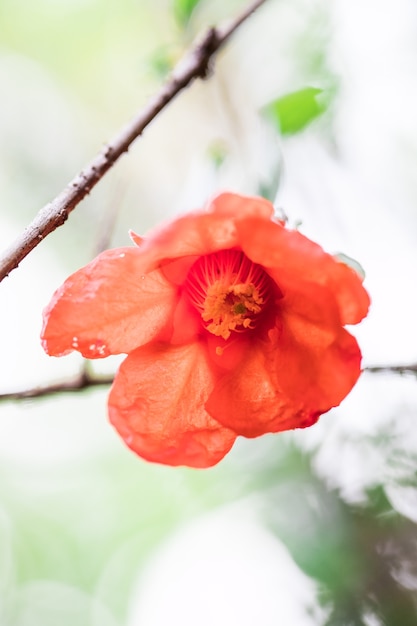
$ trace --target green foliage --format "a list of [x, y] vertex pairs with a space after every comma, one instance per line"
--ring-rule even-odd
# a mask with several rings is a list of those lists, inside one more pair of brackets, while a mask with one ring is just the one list
[[174, 56], [172, 48], [168, 46], [162, 46], [157, 48], [154, 53], [150, 55], [149, 61], [149, 65], [152, 72], [154, 76], [161, 80], [166, 78], [173, 68], [174, 62]]
[[265, 115], [277, 126], [282, 135], [292, 135], [299, 132], [326, 110], [328, 105], [323, 90], [312, 87], [306, 87], [306, 88], [284, 95], [268, 104], [264, 110]]
[[336, 490], [331, 490], [313, 471], [312, 457], [288, 445], [286, 456], [278, 456], [275, 467], [263, 468], [252, 477], [255, 482], [255, 490], [260, 493], [263, 485], [265, 496], [264, 521], [288, 548], [299, 567], [309, 576], [317, 581], [320, 591], [320, 600], [327, 613], [325, 626], [365, 626], [370, 615], [386, 626], [412, 626], [415, 622], [417, 599], [414, 583], [417, 573], [417, 525], [395, 510], [389, 500], [382, 485], [376, 485], [365, 493], [363, 503], [347, 504]]
[[214, 165], [215, 169], [219, 169], [223, 164], [227, 158], [229, 151], [227, 146], [225, 142], [221, 140], [217, 140], [211, 144], [208, 148], [208, 157], [212, 164]]
[[174, 0], [173, 5], [173, 9], [175, 17], [177, 21], [182, 28], [186, 27], [189, 21], [194, 10], [198, 4], [200, 0]]

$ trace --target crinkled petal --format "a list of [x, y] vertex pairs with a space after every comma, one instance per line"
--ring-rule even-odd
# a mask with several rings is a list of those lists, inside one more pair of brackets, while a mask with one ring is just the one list
[[[195, 212], [179, 218], [152, 232], [142, 245], [141, 250], [147, 252], [150, 269], [166, 264], [169, 272], [169, 265], [173, 260], [185, 257], [196, 257], [220, 250], [236, 247], [238, 243], [236, 228], [236, 216], [226, 216], [209, 213]], [[186, 259], [183, 263], [183, 275], [188, 269]], [[178, 269], [175, 274], [178, 276]]]
[[224, 192], [214, 197], [208, 204], [208, 210], [214, 213], [224, 216], [234, 216], [239, 219], [256, 216], [269, 220], [273, 217], [274, 212], [274, 208], [270, 201], [260, 197], [243, 196], [238, 194], [228, 192]]
[[71, 275], [55, 293], [50, 303], [44, 312], [44, 324], [41, 337], [43, 346], [48, 354], [59, 356], [76, 349], [88, 358], [99, 358], [118, 353], [128, 352], [149, 341], [169, 332], [172, 324], [172, 315], [177, 297], [177, 291], [158, 270], [145, 274], [143, 270], [143, 259], [140, 249], [125, 247], [104, 252], [86, 266]]
[[[333, 299], [328, 295], [326, 300], [327, 289], [322, 289], [322, 297], [314, 299], [307, 288], [303, 293], [293, 293], [291, 297], [283, 302], [279, 328], [275, 331], [271, 331], [271, 364], [275, 379], [287, 395], [292, 398], [302, 397], [304, 404], [322, 413], [339, 404], [352, 389], [361, 372], [361, 353], [355, 338], [339, 325], [338, 311], [334, 307]], [[310, 291], [314, 291], [318, 287], [311, 287]]]
[[271, 432], [275, 432], [308, 426], [315, 422], [318, 417], [313, 411], [309, 411], [304, 405], [300, 396], [298, 401], [288, 398], [276, 382], [264, 345], [257, 341], [251, 350], [247, 352], [246, 357], [237, 367], [219, 380], [215, 386], [206, 404], [207, 411], [217, 420], [240, 435], [248, 437], [255, 437]]
[[319, 245], [311, 241], [298, 232], [289, 230], [279, 224], [256, 218], [249, 218], [236, 224], [240, 246], [247, 256], [254, 262], [263, 265], [278, 283], [284, 292], [286, 288], [296, 287], [296, 281], [309, 282], [328, 287], [338, 302], [342, 325], [349, 324], [356, 324], [367, 314], [370, 302], [369, 297], [362, 284], [362, 279], [356, 271], [339, 260], [325, 252]]
[[214, 198], [209, 204], [206, 211], [198, 211], [187, 214], [150, 232], [147, 238], [141, 243], [141, 250], [148, 255], [149, 268], [162, 267], [167, 277], [176, 284], [180, 284], [184, 279], [195, 258], [220, 250], [238, 247], [239, 241], [235, 224], [255, 216], [269, 224], [273, 211], [273, 207], [270, 202], [261, 198], [245, 197], [229, 193], [224, 193]]
[[131, 449], [147, 460], [170, 465], [183, 465], [200, 468], [212, 466], [222, 459], [232, 446], [237, 435], [222, 426], [207, 413], [204, 407], [207, 398], [215, 382], [215, 377], [210, 368], [202, 345], [198, 343], [177, 347], [159, 343], [153, 343], [138, 349], [129, 355], [119, 369], [109, 396], [109, 416], [111, 422]]
[[161, 263], [161, 270], [168, 281], [175, 285], [180, 286], [183, 284], [186, 277], [193, 264], [199, 259], [199, 255], [191, 255], [189, 256], [181, 257]]
[[198, 336], [202, 334], [202, 329], [201, 316], [191, 304], [182, 292], [178, 299], [175, 310], [172, 317], [172, 334], [170, 338], [170, 343], [174, 345], [177, 344], [185, 344], [190, 343], [195, 340]]
[[319, 416], [340, 403], [350, 391], [360, 375], [361, 354], [356, 341], [340, 324], [339, 313], [331, 296], [326, 302], [327, 289], [321, 287], [322, 299], [317, 302], [309, 297], [308, 288], [304, 294], [293, 294], [290, 300], [284, 298], [277, 320], [277, 326], [269, 332], [269, 341], [257, 340], [246, 353], [237, 368], [220, 379], [209, 397], [206, 408], [213, 417], [239, 434], [251, 437], [266, 433], [309, 426], [316, 422]]

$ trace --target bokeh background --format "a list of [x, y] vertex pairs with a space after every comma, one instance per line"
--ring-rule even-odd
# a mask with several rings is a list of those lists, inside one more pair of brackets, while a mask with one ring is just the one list
[[[132, 455], [106, 421], [106, 388], [33, 400], [0, 402], [0, 626], [259, 626], [409, 626], [417, 624], [417, 380], [410, 374], [365, 372], [348, 398], [309, 430], [240, 441], [217, 467], [203, 471], [152, 465]], [[128, 244], [128, 228], [143, 234], [156, 223], [202, 204], [214, 193], [223, 189], [268, 196], [296, 227], [332, 252], [345, 254], [362, 264], [373, 303], [368, 319], [353, 331], [363, 348], [364, 366], [417, 363], [417, 282], [417, 5], [414, 0], [270, 0], [244, 24], [218, 56], [209, 81], [195, 83], [162, 112], [131, 149], [74, 212], [66, 224], [46, 239], [0, 286], [0, 392], [19, 390], [75, 376], [83, 364], [75, 354], [59, 360], [45, 356], [39, 344], [42, 309], [64, 277], [93, 258], [104, 232], [112, 246]], [[240, 0], [36, 0], [0, 0], [0, 244], [4, 248], [20, 233], [41, 206], [50, 201], [155, 92], [199, 31], [236, 15], [246, 4]], [[97, 373], [112, 373], [119, 361], [115, 358], [92, 364]]]

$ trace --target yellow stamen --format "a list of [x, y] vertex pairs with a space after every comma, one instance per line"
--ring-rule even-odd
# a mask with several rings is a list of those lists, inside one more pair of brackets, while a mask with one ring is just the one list
[[[268, 303], [271, 296], [271, 280], [262, 267], [252, 262], [242, 251], [230, 249], [223, 250], [200, 257], [191, 268], [184, 286], [190, 301], [200, 314], [206, 330], [218, 337], [228, 340], [233, 332], [242, 332], [255, 328], [259, 315]], [[220, 353], [216, 348], [216, 354]]]
[[229, 339], [231, 332], [246, 329], [253, 327], [253, 316], [260, 312], [262, 308], [263, 300], [260, 296], [259, 291], [252, 283], [248, 284], [241, 283], [227, 286], [222, 280], [218, 280], [207, 288], [207, 292], [203, 307], [202, 318], [205, 322], [209, 322], [206, 326], [207, 330], [216, 336], [220, 336], [224, 339]]

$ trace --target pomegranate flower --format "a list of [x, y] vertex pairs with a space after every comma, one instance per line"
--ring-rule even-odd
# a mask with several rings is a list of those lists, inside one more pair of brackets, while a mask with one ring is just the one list
[[127, 352], [117, 373], [108, 399], [109, 419], [129, 447], [146, 460], [167, 464], [207, 468], [217, 463], [230, 450], [237, 436], [255, 437], [268, 433], [312, 426], [322, 414], [341, 403], [360, 375], [361, 354], [356, 340], [343, 326], [357, 323], [367, 314], [369, 298], [357, 273], [298, 232], [287, 229], [283, 223], [273, 218], [273, 206], [264, 199], [224, 193], [211, 200], [206, 210], [193, 212], [161, 227], [143, 239], [132, 233], [135, 246], [108, 250], [68, 278], [56, 292], [44, 312], [42, 343], [48, 355], [60, 356], [76, 350], [89, 360]]

